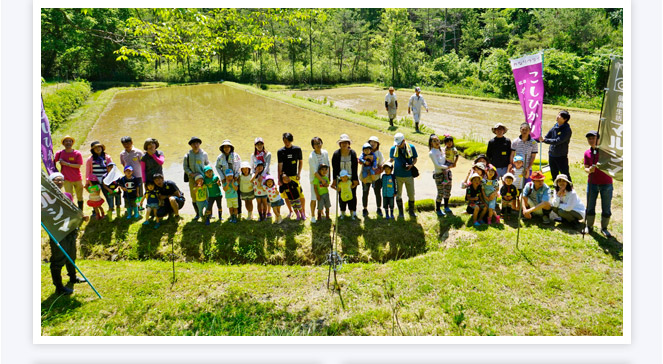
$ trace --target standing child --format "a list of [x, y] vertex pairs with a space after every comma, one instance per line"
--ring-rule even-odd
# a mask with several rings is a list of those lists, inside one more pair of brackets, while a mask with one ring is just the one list
[[497, 172], [495, 166], [490, 166], [487, 171], [486, 176], [486, 180], [482, 184], [482, 192], [484, 201], [486, 202], [488, 211], [487, 224], [491, 224], [492, 217], [495, 217], [496, 223], [500, 223], [500, 217], [495, 213], [496, 205], [496, 199], [498, 195], [499, 189], [499, 184]]
[[92, 207], [95, 215], [98, 220], [102, 219], [105, 216], [103, 206], [104, 201], [101, 197], [101, 188], [98, 181], [89, 181], [89, 184], [87, 188], [89, 194], [89, 198], [87, 202], [88, 206]]
[[466, 190], [466, 195], [465, 199], [468, 203], [467, 212], [473, 215], [473, 223], [475, 227], [481, 225], [480, 220], [482, 219], [486, 212], [485, 204], [482, 200], [482, 186], [481, 188], [482, 179], [479, 175], [475, 173], [470, 176], [470, 184]]
[[221, 183], [219, 177], [215, 175], [213, 170], [211, 166], [206, 166], [203, 168], [204, 174], [204, 182], [207, 188], [208, 197], [206, 214], [209, 221], [212, 217], [213, 208], [215, 203], [217, 205], [219, 221], [222, 221], [222, 195], [220, 187]]
[[396, 190], [397, 186], [395, 182], [395, 178], [392, 173], [393, 169], [393, 164], [390, 162], [386, 162], [383, 166], [384, 173], [381, 178], [382, 180], [382, 194], [384, 203], [385, 215], [386, 219], [394, 219], [393, 211], [394, 209], [394, 197], [396, 194]]
[[363, 203], [363, 216], [366, 217], [369, 215], [367, 208], [370, 187], [379, 177], [379, 166], [377, 157], [373, 152], [373, 148], [371, 144], [367, 142], [362, 147], [362, 153], [358, 160], [362, 167], [361, 170], [361, 178], [363, 193], [362, 197]]
[[264, 178], [263, 186], [268, 196], [272, 210], [273, 210], [277, 219], [274, 223], [280, 224], [283, 220], [280, 214], [280, 207], [284, 205], [285, 203], [280, 194], [277, 188], [276, 184], [274, 180], [271, 176], [267, 175]]
[[513, 184], [514, 180], [514, 175], [510, 173], [506, 173], [503, 178], [504, 185], [500, 188], [500, 192], [502, 203], [501, 202], [502, 208], [503, 216], [514, 212], [519, 208], [518, 201], [519, 192], [515, 185]]
[[262, 161], [258, 160], [255, 164], [254, 174], [251, 180], [253, 184], [253, 191], [256, 198], [259, 217], [259, 221], [265, 220], [268, 216], [269, 209], [268, 198], [268, 192], [264, 185], [265, 180], [264, 165]]
[[121, 194], [119, 188], [118, 180], [114, 180], [109, 184], [104, 183], [103, 180], [110, 174], [115, 166], [115, 163], [112, 162], [107, 165], [107, 172], [102, 180], [101, 185], [104, 191], [106, 192], [107, 202], [109, 206], [108, 215], [109, 213], [109, 219], [111, 219], [113, 210], [115, 207], [117, 210], [117, 215], [120, 216], [121, 202]]
[[520, 155], [516, 155], [513, 160], [513, 164], [514, 174], [515, 178], [513, 183], [519, 192], [519, 196], [521, 194], [524, 187], [526, 168], [524, 165], [524, 158]]
[[[208, 225], [210, 224], [210, 215], [211, 215], [208, 203], [208, 191], [207, 187], [204, 183], [204, 178], [201, 174], [196, 174], [194, 178], [195, 182], [194, 190], [195, 202], [197, 206], [200, 216], [206, 216], [205, 220], [205, 224]], [[198, 219], [198, 215], [192, 220], [197, 221]]]
[[149, 220], [153, 215], [156, 223], [154, 226], [155, 229], [160, 226], [160, 219], [156, 213], [159, 207], [159, 202], [158, 193], [155, 189], [155, 185], [153, 181], [147, 181], [146, 184], [146, 191], [141, 200], [141, 205], [144, 200], [147, 200], [146, 209], [145, 221], [142, 225], [149, 225]]
[[225, 192], [226, 196], [227, 205], [231, 216], [229, 221], [236, 224], [237, 220], [238, 198], [238, 182], [234, 181], [233, 170], [229, 168], [225, 170], [225, 175], [226, 177], [223, 183], [223, 188]]
[[137, 218], [141, 217], [138, 211], [137, 203], [138, 195], [138, 190], [141, 185], [141, 178], [137, 177], [133, 175], [133, 166], [127, 165], [124, 169], [125, 176], [119, 180], [120, 187], [124, 192], [124, 201], [127, 215], [125, 219]]
[[290, 202], [291, 206], [295, 212], [298, 220], [304, 220], [305, 218], [304, 213], [302, 209], [301, 198], [299, 184], [294, 180], [288, 177], [284, 172], [281, 177], [281, 181], [280, 192], [285, 194]]
[[[328, 220], [329, 218], [329, 212], [331, 205], [328, 187], [330, 183], [328, 175], [329, 169], [329, 165], [322, 163], [318, 167], [317, 174], [313, 181], [315, 196], [318, 203], [317, 209], [318, 211], [317, 218], [321, 219], [323, 208], [325, 209], [325, 215]], [[311, 222], [316, 222], [313, 218]]]
[[[352, 200], [352, 183], [350, 180], [350, 175], [347, 170], [343, 169], [339, 174], [340, 181], [337, 186], [338, 190], [340, 194], [340, 198], [339, 202], [341, 211], [341, 219], [345, 218], [345, 212], [348, 205], [348, 202]], [[356, 220], [356, 216], [353, 214], [351, 219]]]
[[254, 192], [250, 164], [246, 161], [242, 161], [240, 169], [239, 183], [240, 189], [240, 197], [245, 203], [248, 214], [247, 220], [252, 220], [253, 205], [253, 201], [255, 198], [255, 194]]

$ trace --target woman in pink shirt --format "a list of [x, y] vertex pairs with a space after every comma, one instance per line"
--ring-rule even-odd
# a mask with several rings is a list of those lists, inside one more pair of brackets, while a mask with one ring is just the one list
[[158, 174], [163, 175], [163, 165], [165, 161], [164, 153], [158, 150], [159, 144], [158, 140], [154, 138], [147, 138], [144, 143], [144, 147], [145, 153], [141, 159], [140, 162], [144, 184], [149, 181], [153, 181], [153, 175]]
[[[105, 146], [98, 141], [92, 141], [90, 151], [91, 155], [86, 162], [86, 181], [85, 188], [89, 187], [91, 181], [96, 181], [102, 184], [103, 179], [107, 172], [107, 167], [112, 161], [111, 156], [105, 153]], [[108, 200], [107, 191], [102, 188], [102, 191], [107, 202]]]

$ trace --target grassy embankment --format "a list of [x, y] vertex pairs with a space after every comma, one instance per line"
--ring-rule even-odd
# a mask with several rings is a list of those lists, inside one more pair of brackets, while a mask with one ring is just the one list
[[[165, 222], [158, 231], [127, 220], [92, 222], [82, 227], [79, 256], [94, 258], [78, 262], [105, 298], [99, 301], [88, 287], [78, 285], [74, 297], [54, 297], [47, 264], [42, 264], [42, 335], [474, 335], [622, 335], [622, 268], [620, 243], [595, 236], [584, 238], [571, 229], [526, 223], [521, 232], [521, 249], [515, 249], [515, 220], [499, 226], [471, 228], [469, 218], [458, 206], [454, 215], [440, 220], [432, 212], [421, 212], [417, 220], [340, 222], [338, 248], [349, 261], [339, 273], [346, 310], [342, 309], [337, 295], [326, 290], [327, 267], [322, 265], [329, 248], [330, 222], [313, 225], [290, 222], [277, 226], [254, 222], [214, 224], [209, 228], [193, 221]], [[175, 252], [178, 281], [171, 286], [171, 264], [167, 262], [172, 248]], [[575, 180], [583, 180], [582, 171], [575, 165], [572, 173]], [[621, 222], [611, 227], [621, 241]], [[193, 263], [189, 261], [211, 261], [231, 264]], [[123, 259], [148, 259], [142, 263]], [[312, 264], [307, 266], [265, 264]], [[618, 191], [614, 201], [622, 201]]]

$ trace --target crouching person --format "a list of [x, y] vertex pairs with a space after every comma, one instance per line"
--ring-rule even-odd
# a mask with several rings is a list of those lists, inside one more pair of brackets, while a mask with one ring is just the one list
[[559, 174], [554, 181], [555, 191], [552, 201], [552, 211], [558, 216], [555, 221], [560, 222], [565, 221], [575, 226], [585, 217], [585, 208], [579, 197], [577, 195], [570, 180], [565, 174]]
[[160, 206], [157, 211], [157, 217], [160, 218], [172, 214], [176, 218], [180, 218], [179, 211], [184, 205], [185, 198], [175, 183], [169, 180], [165, 181], [163, 175], [159, 174], [155, 174], [153, 177], [154, 183], [158, 192], [160, 202]]
[[550, 201], [550, 189], [544, 182], [545, 176], [539, 171], [535, 171], [531, 176], [532, 181], [527, 183], [524, 188], [521, 199], [522, 213], [526, 219], [531, 219], [535, 215], [541, 216], [544, 224], [550, 224], [550, 213], [552, 207]]

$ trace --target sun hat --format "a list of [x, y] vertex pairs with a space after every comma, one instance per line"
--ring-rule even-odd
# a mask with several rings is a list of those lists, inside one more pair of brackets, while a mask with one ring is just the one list
[[469, 180], [471, 181], [475, 178], [477, 178], [481, 179], [481, 176], [475, 173], [474, 173], [470, 176]]
[[193, 136], [195, 137], [191, 137], [190, 142], [189, 140], [188, 144], [191, 145], [195, 142], [197, 142], [201, 144], [202, 144], [202, 140], [200, 138]]
[[200, 174], [196, 174], [194, 180], [204, 179], [202, 175]]
[[554, 181], [554, 185], [557, 185], [557, 183], [559, 180], [563, 180], [565, 181], [572, 186], [572, 182], [569, 179], [567, 175], [563, 174], [559, 174], [555, 179]]
[[113, 162], [111, 162], [106, 165], [108, 166], [106, 167], [115, 166], [117, 165]]
[[72, 140], [72, 143], [75, 143], [75, 139], [72, 137], [68, 135], [64, 136], [61, 140], [61, 144], [64, 144], [64, 142], [67, 138], [68, 139]]
[[91, 148], [90, 150], [92, 154], [94, 150], [97, 146], [101, 146], [103, 153], [105, 150], [105, 145], [98, 141], [93, 141], [91, 144]]
[[338, 139], [337, 144], [340, 144], [342, 142], [346, 142], [351, 143], [351, 141], [348, 135], [346, 134], [341, 134], [339, 140]]
[[267, 182], [271, 180], [271, 181], [275, 183], [274, 179], [271, 175], [267, 175], [265, 176], [264, 177], [263, 182], [263, 186], [266, 186]]
[[488, 160], [488, 159], [485, 154], [480, 154], [475, 158], [474, 163], [477, 163], [478, 160], [482, 158], [486, 160]]
[[368, 140], [369, 142], [372, 141], [379, 143], [379, 140], [377, 136], [370, 136]]
[[248, 161], [242, 161], [240, 169], [247, 168], [251, 169], [250, 163], [249, 165]]
[[128, 170], [132, 170], [133, 172], [133, 167], [131, 165], [127, 165], [126, 167], [125, 165], [124, 171]]
[[255, 162], [255, 166], [254, 168], [260, 165], [263, 165], [264, 167], [264, 162], [262, 160], [258, 160]]
[[254, 141], [254, 145], [258, 143], [262, 143], [264, 144], [263, 138], [261, 137], [256, 137]]
[[515, 176], [511, 173], [507, 173], [501, 178], [503, 179], [510, 178], [514, 180], [515, 180]]
[[545, 178], [544, 174], [542, 172], [538, 171], [534, 171], [531, 176], [530, 178], [534, 181], [538, 180], [543, 181]]
[[472, 166], [478, 168], [484, 171], [485, 172], [487, 168], [485, 164], [483, 162], [480, 162], [476, 163]]
[[347, 170], [343, 170], [339, 173], [339, 177], [350, 177], [350, 175]]
[[385, 162], [382, 167], [383, 169], [388, 167], [392, 169], [393, 171], [393, 163], [389, 162]]
[[405, 140], [403, 133], [398, 133], [394, 135], [394, 145], [398, 146], [399, 145]]
[[491, 127], [491, 131], [494, 133], [500, 127], [504, 128], [504, 130], [505, 134], [508, 130], [508, 129], [505, 125], [500, 122], [496, 123], [492, 129]]
[[516, 155], [513, 160], [513, 162], [522, 161], [524, 161], [523, 156], [519, 155]]
[[598, 131], [592, 130], [588, 132], [587, 132], [585, 136], [588, 137], [592, 136], [596, 136], [598, 139], [599, 135]]
[[230, 140], [228, 139], [224, 139], [222, 143], [219, 148], [220, 150], [225, 146], [227, 146], [225, 145], [232, 147], [230, 148], [234, 148], [234, 147]]
[[62, 173], [58, 172], [54, 172], [49, 175], [49, 180], [53, 181], [54, 179], [58, 177], [62, 177], [64, 180], [64, 175]]
[[372, 147], [370, 143], [364, 143], [362, 147], [362, 151], [364, 149], [372, 149]]
[[227, 168], [224, 172], [224, 173], [226, 176], [231, 175], [232, 177], [233, 173], [233, 170], [229, 168]]
[[414, 91], [415, 89], [415, 91], [419, 91], [420, 93], [421, 89], [420, 87], [415, 87]]

